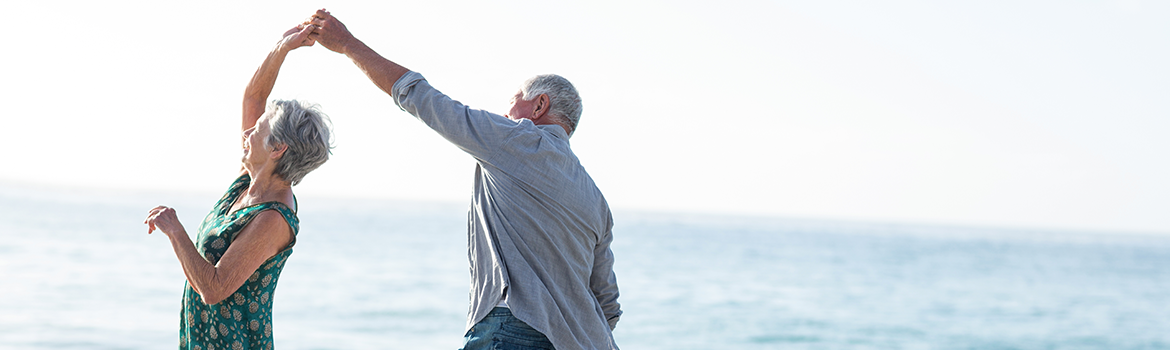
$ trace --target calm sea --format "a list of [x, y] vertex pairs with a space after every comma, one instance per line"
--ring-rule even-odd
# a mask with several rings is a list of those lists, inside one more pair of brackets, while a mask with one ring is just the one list
[[[1170, 349], [1170, 237], [980, 229], [755, 218], [616, 212], [614, 251], [624, 316], [614, 335], [622, 349]], [[147, 210], [157, 204], [173, 205], [191, 232], [219, 195], [129, 194], [26, 188], [0, 184], [0, 349], [170, 349], [176, 344], [183, 275], [165, 236], [148, 234], [141, 223]], [[465, 205], [300, 197], [302, 229], [276, 294], [274, 332], [280, 349], [456, 349], [460, 347], [467, 304], [468, 267], [466, 259]]]

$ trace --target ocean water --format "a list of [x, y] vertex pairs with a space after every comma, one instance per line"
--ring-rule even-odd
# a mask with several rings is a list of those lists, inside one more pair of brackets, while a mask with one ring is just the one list
[[[1028, 231], [616, 211], [614, 250], [624, 315], [614, 335], [624, 349], [1170, 349], [1170, 236]], [[168, 349], [176, 345], [183, 274], [164, 235], [148, 235], [142, 222], [147, 210], [158, 204], [172, 205], [191, 232], [220, 194], [116, 193], [0, 185], [0, 349]], [[466, 259], [465, 204], [420, 203], [299, 196], [302, 230], [275, 295], [274, 332], [279, 349], [459, 349], [467, 307], [468, 267]]]

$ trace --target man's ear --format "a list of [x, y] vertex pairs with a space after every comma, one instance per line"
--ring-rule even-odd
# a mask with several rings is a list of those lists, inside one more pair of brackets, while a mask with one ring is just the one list
[[541, 94], [536, 97], [536, 101], [533, 113], [531, 119], [538, 120], [546, 116], [548, 112], [551, 108], [551, 100], [547, 94]]

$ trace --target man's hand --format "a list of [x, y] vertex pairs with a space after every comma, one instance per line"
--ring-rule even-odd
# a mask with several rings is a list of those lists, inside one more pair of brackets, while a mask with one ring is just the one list
[[344, 54], [347, 46], [354, 38], [342, 22], [333, 17], [329, 12], [324, 9], [320, 9], [307, 20], [303, 24], [314, 28], [308, 38], [314, 41], [321, 43], [323, 46], [332, 51]]
[[350, 33], [344, 24], [331, 15], [328, 11], [320, 9], [302, 24], [313, 28], [308, 38], [321, 44], [330, 50], [344, 55], [351, 59], [370, 79], [375, 85], [388, 94], [393, 95], [392, 88], [396, 81], [406, 74], [409, 70], [383, 57], [356, 38]]
[[313, 29], [311, 25], [300, 24], [285, 32], [279, 45], [283, 50], [290, 51], [303, 46], [311, 46], [316, 42], [309, 37]]

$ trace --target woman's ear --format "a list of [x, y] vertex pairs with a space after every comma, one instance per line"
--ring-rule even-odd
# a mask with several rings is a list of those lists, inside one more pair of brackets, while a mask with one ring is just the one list
[[270, 153], [270, 158], [274, 160], [280, 159], [287, 150], [289, 146], [286, 144], [280, 144], [276, 145]]

